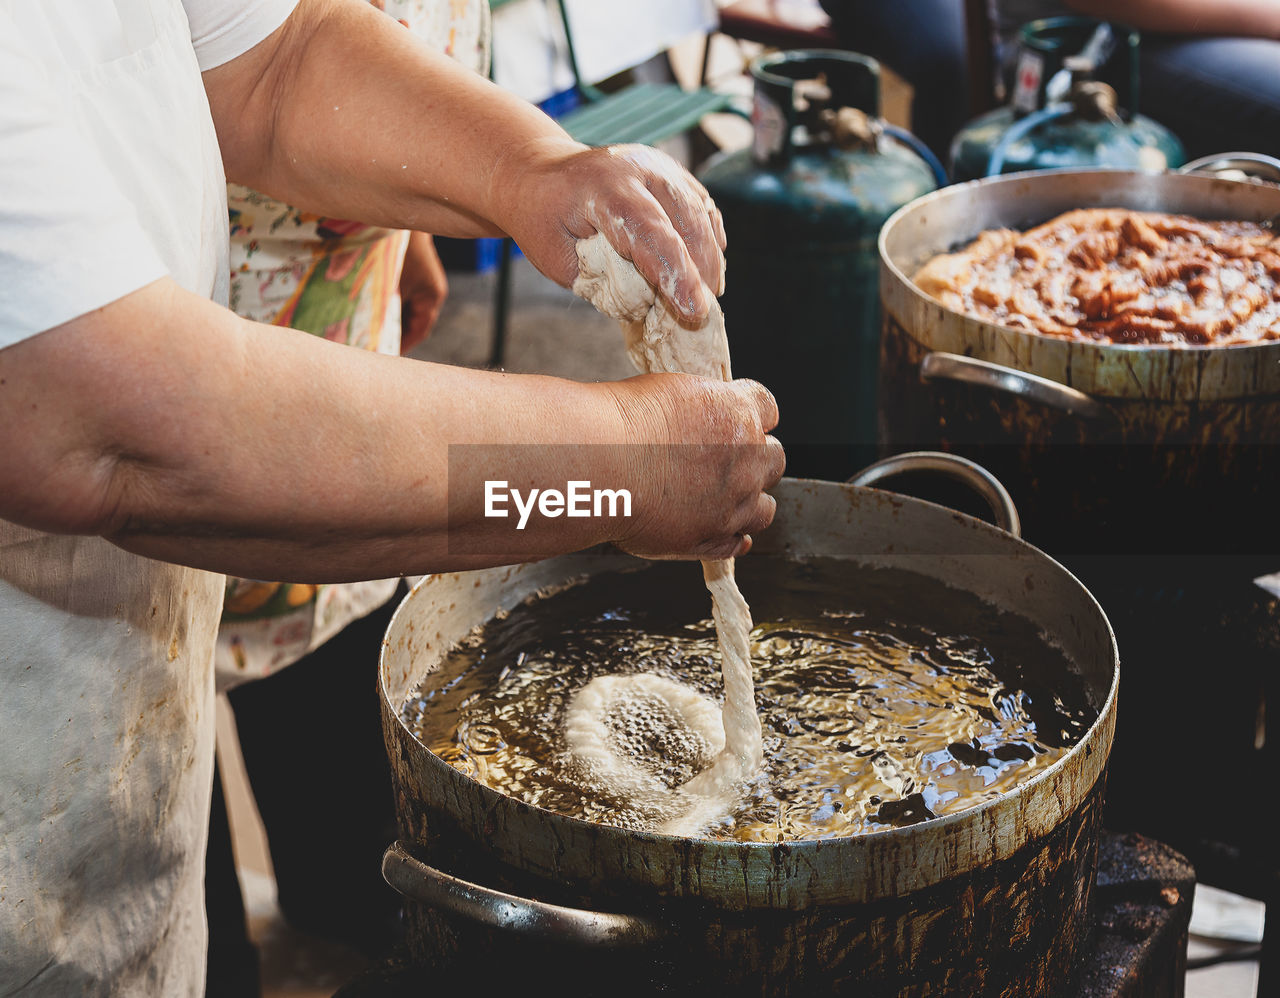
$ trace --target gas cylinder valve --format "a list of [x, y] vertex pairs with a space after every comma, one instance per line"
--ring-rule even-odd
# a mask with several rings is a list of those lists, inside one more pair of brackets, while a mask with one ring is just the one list
[[842, 107], [837, 109], [824, 109], [821, 113], [820, 118], [830, 142], [841, 150], [858, 150], [870, 152], [879, 152], [879, 139], [883, 133], [883, 123], [878, 119], [857, 108], [849, 107]]
[[1088, 79], [1077, 79], [1073, 83], [1069, 98], [1075, 113], [1086, 121], [1099, 121], [1106, 120], [1119, 127], [1124, 127], [1124, 122], [1118, 113], [1118, 97], [1114, 88], [1100, 81]]
[[796, 82], [793, 92], [793, 106], [811, 144], [833, 146], [841, 150], [855, 150], [875, 153], [879, 151], [879, 141], [883, 131], [883, 124], [878, 118], [859, 108], [851, 106], [835, 106], [832, 92], [824, 73], [814, 78]]

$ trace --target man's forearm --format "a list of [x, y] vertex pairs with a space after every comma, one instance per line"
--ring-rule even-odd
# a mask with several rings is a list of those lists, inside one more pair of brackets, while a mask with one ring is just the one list
[[392, 19], [361, 0], [304, 0], [284, 26], [255, 49], [204, 76], [229, 178], [315, 211], [374, 223], [458, 236], [495, 235], [503, 163], [537, 140], [568, 141], [561, 128], [539, 110], [428, 47]]
[[[472, 370], [372, 354], [291, 329], [249, 322], [163, 279], [85, 316], [0, 350], [0, 424], [6, 431], [5, 461], [0, 461], [0, 517], [40, 530], [101, 535], [136, 553], [209, 570], [282, 581], [327, 582], [462, 569], [530, 560], [610, 541], [650, 554], [725, 557], [741, 552], [742, 536], [768, 523], [772, 509], [759, 493], [782, 475], [781, 448], [764, 435], [778, 420], [772, 397], [752, 383], [710, 382], [681, 375], [652, 375], [617, 383], [582, 384], [555, 378]], [[491, 517], [485, 504], [488, 479], [522, 491], [565, 490], [571, 480], [632, 494], [630, 515], [570, 516], [543, 511], [517, 530], [512, 518]]]
[[204, 74], [228, 176], [306, 209], [367, 222], [455, 236], [510, 234], [537, 269], [566, 287], [578, 276], [574, 241], [602, 232], [691, 326], [702, 321], [723, 280], [724, 225], [704, 188], [671, 158], [648, 146], [589, 148], [571, 140], [557, 124], [539, 110], [424, 46], [402, 27], [361, 0], [305, 0], [275, 34], [242, 56]]
[[[449, 510], [449, 444], [616, 443], [624, 438], [623, 420], [604, 386], [462, 369], [369, 354], [286, 328], [254, 325], [163, 280], [77, 321], [0, 352], [0, 403], [10, 443], [0, 475], [0, 515], [46, 530], [101, 534], [132, 550], [157, 558], [257, 578], [328, 581], [450, 569], [521, 558], [484, 557], [511, 524], [479, 519], [480, 508]], [[520, 537], [531, 557], [608, 540], [616, 524], [564, 518], [540, 523]], [[510, 447], [492, 473], [522, 485], [551, 485], [558, 469], [522, 460], [552, 453], [533, 447]], [[450, 555], [451, 532], [478, 556]]]

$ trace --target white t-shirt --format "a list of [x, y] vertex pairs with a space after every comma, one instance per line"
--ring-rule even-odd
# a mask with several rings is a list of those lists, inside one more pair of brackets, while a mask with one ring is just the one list
[[[98, 538], [49, 535], [0, 520], [0, 994], [200, 996], [204, 985], [203, 859], [213, 755], [212, 652], [222, 594], [222, 578], [133, 556]], [[285, 21], [296, 0], [60, 0], [56, 3], [0, 0], [0, 350], [169, 275], [187, 289], [225, 302], [227, 278], [225, 181], [200, 73], [252, 47]]]

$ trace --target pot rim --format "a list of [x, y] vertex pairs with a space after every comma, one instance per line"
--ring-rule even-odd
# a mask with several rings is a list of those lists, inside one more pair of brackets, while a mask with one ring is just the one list
[[[384, 638], [379, 661], [379, 689], [384, 711], [394, 716], [400, 737], [410, 739], [422, 752], [429, 767], [439, 770], [447, 780], [463, 782], [471, 793], [478, 792], [487, 810], [503, 804], [527, 808], [554, 822], [566, 822], [584, 829], [604, 829], [655, 845], [676, 842], [695, 842], [748, 855], [805, 853], [837, 848], [848, 843], [892, 842], [895, 838], [910, 839], [924, 826], [937, 833], [951, 826], [981, 821], [983, 814], [997, 808], [1004, 810], [1031, 797], [1044, 781], [1054, 779], [1068, 766], [1078, 766], [1099, 747], [1102, 758], [1095, 763], [1100, 778], [1104, 772], [1114, 732], [1120, 673], [1119, 651], [1114, 632], [1106, 613], [1086, 586], [1061, 563], [1030, 543], [978, 518], [926, 501], [864, 486], [822, 480], [785, 478], [775, 488], [787, 489], [805, 485], [834, 486], [860, 494], [872, 494], [897, 505], [918, 505], [933, 508], [1004, 544], [1013, 544], [1019, 552], [1044, 561], [1066, 577], [1065, 581], [1078, 587], [1105, 628], [1111, 665], [1110, 683], [1096, 716], [1079, 740], [1060, 758], [1008, 792], [964, 810], [910, 825], [840, 836], [767, 842], [710, 839], [698, 836], [682, 836], [653, 831], [632, 830], [562, 814], [497, 791], [447, 763], [414, 736], [403, 719], [402, 704], [394, 704], [387, 688], [386, 662], [391, 642]], [[401, 614], [408, 616], [417, 593], [432, 585], [447, 585], [475, 573], [430, 574], [420, 578], [396, 609], [387, 627], [387, 636], [402, 631]], [[646, 561], [617, 552], [617, 566], [633, 564], [642, 571]], [[586, 570], [579, 576], [566, 577], [564, 584], [577, 584], [594, 574]], [[529, 564], [508, 566], [509, 578], [529, 568]], [[786, 551], [770, 552], [766, 547], [759, 557], [787, 557]], [[878, 559], [868, 556], [865, 562], [875, 565]], [[609, 544], [597, 550], [614, 552]]]
[[[1257, 184], [1250, 181], [1203, 175], [1179, 173], [1175, 170], [1152, 171], [1107, 167], [1085, 168], [1062, 167], [1049, 169], [1022, 171], [956, 183], [922, 195], [896, 210], [884, 223], [876, 240], [881, 263], [917, 301], [951, 316], [988, 327], [1003, 336], [1013, 336], [1030, 343], [1058, 343], [1118, 356], [1157, 353], [1221, 356], [1225, 353], [1280, 348], [1280, 340], [1274, 340], [1220, 345], [1204, 344], [1122, 344], [1081, 337], [1060, 337], [990, 321], [950, 308], [920, 289], [889, 252], [887, 244], [895, 229], [913, 214], [943, 200], [961, 196], [965, 191], [1030, 182], [1044, 185], [1054, 178], [1127, 175], [1133, 177], [1183, 177], [1192, 182], [1206, 181], [1257, 188]], [[968, 243], [980, 234], [980, 230], [963, 237], [960, 241]]]

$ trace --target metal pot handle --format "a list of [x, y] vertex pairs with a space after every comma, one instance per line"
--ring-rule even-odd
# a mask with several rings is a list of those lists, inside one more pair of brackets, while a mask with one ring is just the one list
[[454, 877], [432, 867], [413, 856], [401, 841], [396, 841], [384, 853], [382, 870], [385, 881], [405, 897], [493, 928], [533, 938], [542, 938], [594, 947], [628, 947], [648, 944], [668, 934], [660, 924], [643, 917], [590, 911], [560, 906], [513, 895]]
[[1016, 537], [1022, 536], [1020, 518], [1012, 498], [1001, 482], [986, 469], [971, 460], [945, 452], [921, 451], [892, 456], [873, 463], [849, 479], [847, 483], [857, 486], [869, 486], [894, 475], [912, 472], [929, 471], [940, 473], [966, 484], [987, 501], [999, 527]]
[[1024, 372], [992, 362], [945, 352], [931, 352], [924, 357], [920, 365], [920, 375], [926, 380], [947, 380], [967, 383], [1014, 395], [1088, 419], [1100, 419], [1106, 417], [1110, 410], [1087, 394], [1044, 377]]
[[1251, 179], [1260, 180], [1280, 184], [1280, 160], [1264, 154], [1236, 151], [1206, 156], [1190, 162], [1179, 168], [1177, 172], [1185, 174], [1196, 173], [1214, 175], [1222, 173], [1239, 172]]

